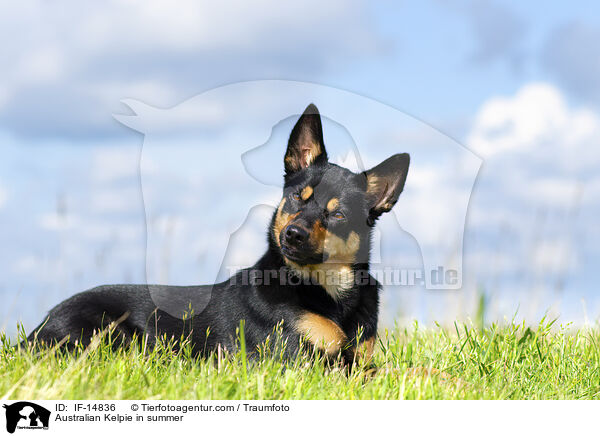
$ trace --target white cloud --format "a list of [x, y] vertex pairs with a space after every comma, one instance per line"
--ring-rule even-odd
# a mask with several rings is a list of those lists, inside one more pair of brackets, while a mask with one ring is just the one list
[[80, 219], [72, 215], [61, 215], [54, 212], [42, 214], [39, 219], [39, 223], [42, 228], [46, 230], [55, 231], [62, 231], [71, 229], [75, 227]]
[[87, 241], [105, 243], [112, 240], [118, 241], [121, 243], [126, 243], [139, 242], [141, 237], [143, 236], [144, 226], [142, 221], [134, 222], [129, 222], [124, 220], [114, 224], [99, 220], [89, 220], [80, 226], [77, 230], [78, 238]]
[[95, 135], [113, 131], [118, 128], [109, 114], [119, 109], [119, 101], [124, 98], [135, 98], [160, 107], [170, 106], [211, 86], [254, 78], [292, 75], [298, 79], [315, 79], [321, 72], [359, 57], [376, 53], [380, 48], [380, 39], [372, 22], [364, 19], [367, 3], [361, 0], [350, 5], [339, 0], [327, 3], [311, 0], [296, 4], [264, 0], [253, 3], [237, 0], [225, 4], [188, 0], [173, 4], [165, 1], [113, 0], [92, 5], [71, 3], [67, 9], [39, 0], [24, 4], [3, 2], [0, 8], [0, 39], [11, 42], [0, 47], [0, 82], [5, 90], [0, 89], [0, 118], [6, 126], [23, 135]]
[[568, 178], [541, 178], [531, 182], [526, 188], [519, 191], [523, 196], [527, 200], [541, 204], [557, 207], [569, 206], [575, 199], [579, 197], [584, 187], [581, 181]]
[[569, 240], [564, 239], [555, 239], [544, 241], [535, 247], [532, 260], [533, 268], [537, 271], [548, 273], [566, 273], [572, 268], [576, 266], [578, 262], [575, 249]]
[[5, 84], [0, 84], [0, 110], [2, 110], [2, 108], [9, 100], [10, 96], [10, 92], [9, 87]]
[[[597, 171], [600, 160], [597, 145], [600, 141], [600, 118], [597, 112], [585, 107], [576, 107], [568, 103], [560, 90], [549, 84], [533, 83], [524, 86], [512, 96], [491, 98], [481, 106], [467, 140], [467, 146], [484, 157], [484, 162], [472, 200], [469, 215], [469, 247], [467, 271], [471, 271], [478, 286], [493, 287], [503, 280], [518, 295], [533, 283], [555, 286], [559, 283], [569, 284], [576, 269], [584, 259], [588, 261], [598, 255], [593, 249], [600, 243], [600, 234], [592, 232], [600, 205]], [[524, 289], [517, 289], [511, 279], [518, 278], [517, 285]]]
[[[179, 1], [175, 7], [168, 2], [158, 0], [144, 1], [113, 1], [103, 5], [96, 5], [92, 11], [81, 9], [76, 13], [81, 19], [74, 27], [74, 31], [81, 35], [81, 43], [99, 50], [109, 50], [116, 46], [125, 44], [130, 47], [146, 48], [150, 46], [182, 51], [238, 46], [248, 49], [256, 48], [258, 42], [268, 42], [269, 34], [274, 30], [286, 31], [279, 34], [282, 40], [269, 42], [272, 44], [281, 44], [294, 32], [310, 28], [314, 36], [306, 37], [311, 40], [327, 31], [321, 26], [329, 22], [329, 18], [335, 14], [347, 19], [359, 14], [351, 12], [344, 2], [336, 1], [326, 3], [306, 2], [299, 4], [286, 4], [266, 0], [250, 3], [240, 0], [228, 2], [226, 8], [214, 3], [189, 0]], [[354, 36], [348, 31], [343, 32], [356, 43], [363, 34], [361, 28], [353, 30]], [[129, 32], [127, 40], [122, 39], [125, 32]]]
[[7, 193], [6, 189], [1, 186], [0, 187], [0, 208], [2, 208], [6, 202], [8, 197], [8, 193]]
[[91, 194], [91, 204], [93, 212], [104, 213], [113, 213], [133, 211], [141, 207], [142, 203], [142, 193], [140, 188], [132, 187], [125, 188], [102, 188], [94, 189]]
[[29, 273], [36, 272], [38, 264], [38, 259], [34, 256], [29, 254], [17, 259], [16, 259], [13, 265], [13, 270], [18, 273], [24, 274]]
[[63, 51], [58, 47], [54, 45], [45, 45], [22, 55], [16, 67], [15, 81], [33, 83], [45, 83], [59, 80], [64, 77], [66, 65]]
[[[458, 185], [456, 175], [453, 170], [444, 165], [434, 165], [426, 166], [422, 164], [410, 167], [408, 183], [413, 196], [403, 198], [402, 209], [407, 210], [419, 217], [415, 224], [418, 230], [414, 233], [419, 235], [419, 243], [434, 246], [439, 250], [441, 247], [440, 242], [450, 230], [460, 229], [463, 224], [459, 221], [451, 223], [451, 219], [460, 220], [458, 216], [448, 213], [462, 203], [468, 196], [470, 186], [465, 188]], [[445, 220], [440, 220], [440, 217], [445, 217]]]
[[97, 184], [102, 184], [117, 181], [123, 178], [137, 177], [139, 170], [140, 151], [138, 147], [104, 147], [94, 149], [92, 159], [91, 180]]
[[535, 83], [524, 86], [513, 97], [494, 97], [484, 104], [475, 119], [474, 125], [467, 138], [467, 145], [486, 160], [482, 175], [489, 174], [488, 181], [493, 182], [502, 180], [502, 190], [536, 203], [555, 205], [566, 204], [588, 188], [588, 184], [597, 172], [600, 156], [597, 151], [597, 145], [600, 141], [600, 116], [590, 108], [569, 106], [560, 91], [551, 85]]
[[496, 97], [489, 100], [483, 105], [476, 117], [475, 124], [467, 139], [467, 143], [473, 151], [485, 158], [501, 153], [510, 151], [525, 152], [536, 150], [543, 153], [546, 148], [545, 144], [558, 144], [562, 147], [577, 146], [583, 141], [598, 133], [600, 124], [597, 115], [590, 110], [569, 108], [559, 90], [549, 84], [534, 83], [522, 87], [514, 97]]

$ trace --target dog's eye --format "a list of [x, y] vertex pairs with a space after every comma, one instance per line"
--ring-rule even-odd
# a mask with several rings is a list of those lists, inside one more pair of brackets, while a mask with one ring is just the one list
[[299, 201], [301, 198], [300, 194], [296, 192], [294, 194], [293, 192], [291, 196], [293, 200]]
[[344, 219], [345, 217], [345, 215], [340, 211], [336, 211], [338, 212], [335, 212], [331, 215], [334, 219], [339, 220]]

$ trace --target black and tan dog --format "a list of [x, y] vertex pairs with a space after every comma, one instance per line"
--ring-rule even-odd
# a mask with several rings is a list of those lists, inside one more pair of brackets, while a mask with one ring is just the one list
[[68, 337], [68, 343], [89, 343], [93, 333], [120, 319], [116, 329], [124, 339], [146, 336], [152, 345], [158, 336], [190, 339], [196, 354], [205, 355], [219, 346], [234, 350], [237, 342], [236, 330], [244, 319], [247, 350], [255, 350], [278, 325], [287, 341], [287, 353], [296, 354], [302, 337], [330, 357], [340, 355], [346, 360], [354, 360], [356, 351], [363, 350], [369, 355], [376, 337], [380, 284], [369, 275], [369, 256], [371, 232], [378, 217], [393, 207], [404, 187], [409, 165], [409, 156], [405, 154], [394, 155], [369, 171], [357, 174], [328, 161], [323, 139], [321, 120], [317, 107], [310, 104], [291, 132], [284, 160], [285, 171], [283, 197], [273, 217], [268, 232], [268, 250], [254, 266], [241, 271], [223, 283], [207, 286], [116, 285], [98, 287], [71, 297], [51, 310], [46, 320], [29, 335], [28, 342], [56, 343]]

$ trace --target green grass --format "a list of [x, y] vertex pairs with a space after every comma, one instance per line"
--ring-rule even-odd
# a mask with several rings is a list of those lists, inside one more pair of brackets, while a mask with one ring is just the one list
[[366, 368], [358, 368], [349, 376], [337, 366], [330, 366], [317, 356], [307, 353], [286, 364], [271, 353], [263, 353], [259, 360], [247, 359], [242, 351], [232, 355], [216, 355], [204, 360], [192, 360], [187, 346], [175, 353], [168, 343], [151, 350], [145, 350], [139, 345], [111, 351], [109, 336], [100, 339], [87, 348], [70, 354], [59, 350], [48, 350], [42, 353], [10, 348], [4, 336], [0, 352], [0, 397], [15, 399], [342, 399], [595, 399], [600, 397], [600, 332], [595, 329], [578, 329], [554, 326], [549, 322], [532, 329], [523, 325], [491, 326], [482, 329], [458, 324], [452, 329], [414, 327], [381, 332], [374, 357], [374, 364], [381, 369], [373, 376], [367, 375]]

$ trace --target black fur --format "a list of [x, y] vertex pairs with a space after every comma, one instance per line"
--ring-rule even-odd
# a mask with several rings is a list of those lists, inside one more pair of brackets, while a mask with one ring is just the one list
[[[244, 319], [247, 350], [255, 350], [280, 323], [283, 336], [287, 339], [287, 354], [294, 355], [298, 350], [301, 337], [311, 333], [310, 322], [302, 323], [303, 317], [318, 314], [333, 334], [338, 326], [343, 331], [344, 343], [333, 351], [351, 360], [356, 346], [356, 332], [361, 329], [360, 341], [372, 339], [376, 336], [380, 286], [369, 274], [369, 244], [372, 227], [377, 217], [392, 207], [402, 190], [408, 168], [408, 154], [396, 155], [369, 172], [357, 174], [328, 162], [323, 139], [320, 116], [316, 107], [311, 104], [302, 115], [291, 133], [285, 158], [285, 181], [282, 203], [274, 215], [268, 233], [269, 249], [254, 266], [239, 272], [228, 281], [209, 286], [115, 285], [98, 287], [78, 294], [62, 302], [50, 311], [46, 320], [29, 335], [28, 342], [56, 343], [67, 337], [67, 346], [77, 341], [88, 345], [93, 333], [117, 321], [115, 329], [126, 340], [145, 335], [151, 346], [160, 335], [176, 339], [189, 338], [195, 354], [204, 356], [219, 346], [233, 350], [237, 343], [236, 330]], [[338, 264], [347, 266], [343, 277], [352, 276], [352, 281], [327, 292], [320, 280], [308, 280], [302, 269], [325, 266], [336, 269]], [[334, 239], [343, 249], [335, 254], [331, 246]], [[377, 175], [376, 184], [369, 176]]]

